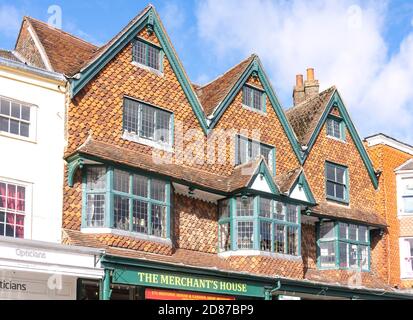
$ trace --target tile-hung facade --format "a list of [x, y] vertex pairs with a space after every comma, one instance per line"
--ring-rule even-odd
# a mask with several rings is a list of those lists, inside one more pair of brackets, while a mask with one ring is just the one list
[[62, 158], [64, 147], [64, 132], [66, 79], [62, 74], [34, 66], [23, 58], [18, 52], [0, 50], [0, 144], [1, 148], [0, 167], [0, 299], [76, 299], [77, 291], [77, 282], [79, 278], [97, 280], [102, 278], [103, 270], [96, 267], [95, 258], [102, 253], [97, 249], [65, 246], [61, 244], [61, 235], [63, 196], [61, 192], [64, 176], [64, 165]]
[[378, 134], [365, 139], [370, 154], [376, 168], [381, 171], [380, 178], [380, 190], [377, 202], [377, 210], [385, 218], [388, 225], [389, 232], [386, 238], [388, 245], [385, 264], [386, 263], [389, 271], [387, 276], [390, 285], [409, 291], [413, 289], [413, 210], [412, 205], [413, 191], [413, 168], [412, 164], [413, 154], [413, 147], [383, 134]]
[[99, 292], [101, 299], [274, 299], [291, 296], [307, 299], [328, 298], [350, 299], [407, 297], [387, 286], [381, 263], [385, 247], [383, 236], [386, 232], [386, 223], [375, 211], [374, 201], [377, 185], [376, 173], [336, 89], [332, 88], [320, 94], [311, 69], [305, 84], [299, 77], [294, 93], [295, 106], [285, 114], [257, 56], [253, 55], [208, 84], [202, 86], [190, 83], [154, 7], [149, 5], [106, 45], [98, 48], [31, 18], [32, 23], [51, 65], [66, 75], [70, 82], [67, 108], [63, 221], [64, 243], [104, 249], [106, 255], [100, 260], [106, 271], [103, 282], [83, 281], [79, 297], [91, 299]]

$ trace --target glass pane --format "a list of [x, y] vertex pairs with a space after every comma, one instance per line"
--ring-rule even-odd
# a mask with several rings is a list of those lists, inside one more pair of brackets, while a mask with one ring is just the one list
[[413, 197], [411, 196], [405, 196], [404, 198], [403, 196], [404, 212], [407, 213], [413, 213]]
[[328, 268], [334, 268], [336, 265], [336, 257], [335, 246], [335, 242], [321, 242], [319, 243], [320, 257], [320, 263], [321, 267]]
[[13, 134], [19, 135], [19, 121], [14, 120], [10, 119], [10, 130], [9, 132]]
[[348, 248], [349, 244], [341, 242], [339, 243], [340, 257], [340, 267], [345, 268], [346, 268], [349, 266], [348, 261]]
[[29, 124], [21, 122], [20, 123], [20, 136], [27, 137], [29, 137]]
[[247, 216], [253, 216], [254, 212], [254, 207], [253, 203], [254, 201], [254, 197], [239, 197], [238, 199], [237, 197], [237, 202], [236, 215], [240, 217]]
[[358, 262], [358, 245], [353, 244], [349, 244], [349, 267], [352, 268], [357, 268], [359, 267]]
[[327, 179], [331, 181], [335, 181], [336, 180], [335, 175], [335, 167], [333, 165], [329, 164], [327, 164], [326, 169]]
[[166, 202], [166, 183], [162, 181], [154, 179], [151, 182], [151, 193], [150, 198], [154, 200], [165, 202]]
[[7, 132], [9, 132], [9, 119], [2, 117], [0, 117], [0, 131]]
[[360, 251], [360, 255], [361, 263], [360, 263], [362, 267], [363, 270], [368, 270], [369, 268], [369, 248], [368, 246], [364, 246], [360, 245], [359, 247]]
[[117, 191], [125, 193], [129, 193], [129, 184], [130, 180], [129, 178], [130, 176], [128, 172], [123, 171], [115, 169], [114, 172], [114, 190]]
[[254, 231], [253, 222], [243, 222], [239, 221], [237, 224], [237, 239], [238, 249], [253, 249], [253, 239]]
[[151, 218], [152, 218], [151, 222], [152, 228], [152, 235], [157, 237], [166, 238], [166, 207], [164, 206], [156, 205], [152, 204], [152, 214]]
[[249, 87], [245, 86], [243, 90], [243, 104], [247, 106], [250, 106], [251, 104], [252, 93], [252, 89]]
[[219, 219], [229, 218], [230, 216], [230, 201], [228, 200], [224, 200], [220, 202], [219, 203]]
[[261, 155], [264, 156], [265, 159], [271, 171], [272, 169], [272, 163], [270, 161], [270, 154], [272, 150], [272, 149], [266, 146], [262, 145], [261, 146]]
[[320, 224], [320, 239], [327, 239], [336, 238], [335, 233], [335, 227], [334, 222], [324, 222]]
[[136, 41], [135, 43], [134, 50], [134, 61], [138, 62], [139, 63], [147, 65], [146, 64], [146, 44], [140, 41]]
[[240, 164], [246, 163], [249, 159], [249, 157], [247, 154], [249, 144], [247, 139], [243, 138], [244, 137], [239, 137], [238, 139], [239, 147], [238, 145], [239, 154], [239, 158], [238, 156], [239, 161], [239, 165]]
[[103, 195], [88, 195], [87, 198], [87, 210], [86, 223], [88, 227], [104, 227], [105, 225], [105, 196]]
[[344, 201], [345, 197], [345, 189], [343, 185], [337, 185], [335, 186], [336, 190], [336, 195], [335, 197], [339, 199], [343, 199]]
[[359, 226], [358, 229], [358, 241], [363, 242], [368, 242], [368, 228], [364, 226]]
[[30, 121], [30, 107], [26, 106], [22, 106], [21, 109], [21, 119], [25, 120], [26, 121]]
[[138, 175], [133, 175], [132, 177], [133, 189], [132, 191], [134, 195], [146, 198], [148, 197], [148, 178]]
[[271, 212], [272, 200], [260, 197], [260, 216], [267, 218], [271, 218]]
[[334, 124], [332, 119], [327, 119], [327, 135], [332, 136], [334, 136]]
[[277, 253], [285, 253], [285, 244], [286, 226], [282, 225], [275, 224], [275, 234], [274, 251]]
[[347, 239], [347, 229], [348, 225], [343, 223], [339, 223], [339, 238], [342, 239]]
[[275, 219], [282, 221], [285, 221], [285, 215], [286, 209], [285, 205], [284, 205], [280, 202], [275, 202]]
[[115, 195], [114, 198], [114, 228], [116, 229], [129, 231], [130, 222], [129, 215], [129, 199], [121, 196]]
[[287, 222], [296, 223], [298, 223], [298, 207], [294, 205], [287, 205]]
[[260, 91], [253, 89], [253, 105], [252, 107], [258, 110], [261, 110], [262, 108], [262, 93]]
[[341, 135], [340, 130], [340, 122], [335, 120], [333, 120], [334, 128], [334, 137], [339, 138], [340, 138]]
[[15, 103], [11, 103], [11, 116], [15, 118], [20, 119], [20, 104]]
[[157, 110], [156, 113], [156, 125], [155, 140], [161, 142], [166, 143], [170, 143], [170, 122], [171, 114], [167, 112], [159, 110]]
[[350, 224], [349, 226], [348, 233], [348, 239], [356, 241], [357, 239], [357, 235], [358, 231], [357, 229], [357, 225]]
[[0, 113], [0, 114], [8, 116], [10, 116], [10, 101], [9, 101], [2, 99], [1, 98]]
[[132, 132], [136, 134], [139, 132], [139, 121], [138, 123], [139, 115], [139, 103], [126, 99], [125, 98], [124, 105], [124, 129], [129, 132]]
[[261, 146], [261, 144], [259, 142], [250, 140], [249, 142], [250, 146], [250, 153], [249, 158], [250, 160], [258, 158], [261, 154], [260, 152]]
[[220, 250], [221, 252], [225, 251], [229, 251], [231, 247], [230, 227], [230, 224], [228, 223], [224, 223], [226, 224], [221, 224], [219, 225], [220, 245]]
[[141, 201], [137, 200], [133, 200], [133, 212], [132, 210], [133, 218], [133, 231], [136, 232], [141, 233], [148, 234], [148, 203]]
[[336, 182], [343, 184], [345, 184], [345, 174], [346, 170], [340, 167], [336, 167]]
[[148, 45], [148, 66], [154, 69], [158, 70], [160, 69], [159, 64], [159, 56], [160, 50], [150, 45]]
[[296, 227], [287, 226], [287, 242], [288, 240], [287, 247], [288, 249], [287, 254], [292, 255], [298, 255], [298, 228]]
[[272, 234], [271, 229], [272, 231], [272, 223], [268, 222], [265, 222], [261, 221], [260, 224], [260, 250], [265, 251], [271, 251], [272, 238]]
[[106, 189], [106, 168], [102, 167], [88, 167], [87, 172], [87, 190], [92, 191], [98, 190], [103, 191]]
[[335, 184], [329, 181], [327, 181], [327, 196], [334, 197], [336, 196], [335, 191]]
[[151, 107], [145, 105], [141, 105], [141, 131], [140, 133], [142, 137], [150, 139], [154, 139], [155, 123], [154, 125], [155, 117], [155, 109]]

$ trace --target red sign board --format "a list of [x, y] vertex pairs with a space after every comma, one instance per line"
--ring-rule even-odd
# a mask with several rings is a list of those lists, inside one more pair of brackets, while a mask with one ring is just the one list
[[214, 295], [208, 294], [188, 292], [176, 291], [172, 291], [152, 289], [145, 289], [145, 298], [148, 300], [168, 300], [170, 301], [185, 300], [235, 300], [235, 297], [225, 296]]

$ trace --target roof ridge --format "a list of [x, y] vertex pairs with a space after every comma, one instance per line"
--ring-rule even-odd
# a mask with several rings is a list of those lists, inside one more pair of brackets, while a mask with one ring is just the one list
[[212, 84], [216, 81], [220, 79], [240, 65], [245, 62], [249, 60], [250, 59], [255, 58], [256, 56], [254, 53], [247, 58], [244, 59], [226, 71], [222, 74], [217, 76], [217, 77], [205, 84], [199, 87], [197, 90], [200, 90]]
[[100, 47], [89, 42], [64, 30], [53, 26], [41, 20], [28, 16], [24, 16], [23, 20], [24, 19], [28, 19], [30, 23], [32, 21], [42, 24], [44, 26], [46, 26], [51, 29], [64, 34], [73, 38], [84, 43], [85, 44], [95, 47], [96, 49], [100, 48]]
[[286, 110], [285, 111], [285, 112], [289, 112], [297, 108], [307, 104], [308, 103], [313, 101], [323, 95], [332, 91], [338, 90], [336, 89], [338, 88], [334, 85], [324, 90], [318, 94], [308, 99], [303, 101], [296, 105]]

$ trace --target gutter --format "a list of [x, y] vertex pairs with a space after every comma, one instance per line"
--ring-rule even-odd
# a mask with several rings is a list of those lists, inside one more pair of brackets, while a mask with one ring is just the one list
[[30, 66], [26, 64], [20, 62], [16, 62], [8, 59], [2, 58], [0, 56], [0, 65], [11, 68], [35, 74], [41, 77], [53, 80], [62, 82], [66, 82], [66, 79], [62, 74]]

